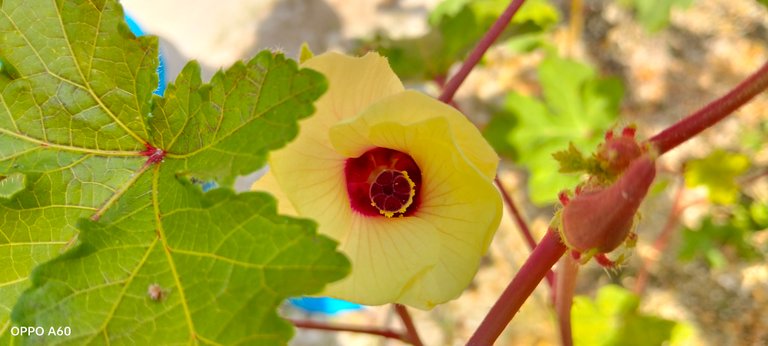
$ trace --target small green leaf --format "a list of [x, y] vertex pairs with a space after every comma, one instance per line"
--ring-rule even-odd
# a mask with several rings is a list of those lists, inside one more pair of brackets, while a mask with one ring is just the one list
[[564, 173], [571, 173], [583, 171], [587, 169], [589, 165], [583, 155], [573, 144], [574, 143], [569, 143], [568, 149], [564, 151], [559, 151], [552, 154], [553, 158], [559, 163], [560, 167], [559, 172]]
[[[736, 256], [740, 259], [746, 261], [760, 260], [768, 254], [758, 248], [752, 241], [752, 236], [756, 231], [764, 229], [768, 225], [760, 219], [760, 211], [768, 206], [753, 201], [749, 206], [742, 204], [734, 205], [731, 212], [725, 219], [714, 219], [710, 216], [703, 219], [700, 225], [696, 228], [685, 228], [682, 233], [683, 241], [678, 253], [678, 258], [688, 261], [699, 258], [704, 258], [713, 268], [720, 268], [726, 265]], [[727, 258], [725, 253], [730, 254]]]
[[768, 204], [762, 204], [757, 202], [753, 202], [749, 208], [749, 214], [752, 219], [755, 223], [757, 227], [761, 229], [768, 228]]
[[15, 194], [23, 190], [26, 186], [26, 176], [20, 173], [13, 173], [7, 176], [0, 176], [0, 199], [8, 199], [12, 198]]
[[[580, 296], [575, 296], [571, 312], [574, 344], [579, 345], [658, 345], [668, 341], [673, 338], [673, 330], [682, 325], [677, 322], [640, 313], [638, 309], [640, 303], [639, 298], [627, 290], [616, 285], [608, 285], [599, 289], [593, 303], [588, 297]], [[676, 342], [680, 343], [686, 338], [686, 334], [679, 332], [674, 335]]]
[[301, 46], [300, 48], [299, 63], [303, 64], [306, 61], [313, 57], [314, 55], [309, 46], [305, 41]]
[[692, 187], [703, 186], [707, 188], [709, 198], [712, 202], [725, 205], [734, 203], [737, 199], [740, 193], [736, 178], [745, 172], [750, 166], [750, 162], [747, 156], [718, 149], [714, 151], [704, 158], [689, 161], [686, 165], [684, 174], [687, 186]]

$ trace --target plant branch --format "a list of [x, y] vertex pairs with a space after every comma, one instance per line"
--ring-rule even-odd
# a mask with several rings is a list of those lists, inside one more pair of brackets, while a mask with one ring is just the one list
[[495, 182], [498, 187], [505, 202], [509, 210], [513, 216], [518, 227], [521, 231], [525, 240], [531, 250], [536, 247], [536, 242], [533, 237], [532, 233], [530, 229], [517, 208], [511, 196], [498, 177], [495, 178]]
[[690, 115], [652, 137], [648, 141], [654, 145], [659, 154], [663, 154], [715, 124], [739, 108], [768, 87], [768, 61], [753, 74], [747, 78], [725, 95], [713, 101], [694, 113]]
[[573, 346], [571, 315], [571, 310], [573, 303], [573, 299], [580, 266], [573, 256], [567, 255], [560, 258], [560, 262], [557, 269], [558, 273], [558, 277], [556, 281], [557, 285], [557, 299], [555, 304], [555, 308], [557, 315], [560, 334], [561, 346]]
[[459, 70], [446, 84], [439, 98], [440, 101], [450, 104], [457, 90], [488, 49], [501, 34], [508, 25], [513, 17], [526, 0], [513, 0], [502, 14], [485, 34], [474, 48], [462, 65]]
[[361, 333], [380, 336], [387, 338], [400, 340], [406, 343], [410, 343], [408, 336], [389, 329], [385, 329], [339, 324], [328, 324], [316, 321], [308, 320], [302, 320], [288, 319], [297, 328], [331, 331], [338, 332], [348, 332]]
[[488, 313], [468, 342], [468, 345], [492, 345], [546, 274], [565, 252], [566, 248], [555, 231], [550, 228], [545, 235]]
[[[503, 198], [507, 206], [530, 249], [535, 249], [536, 243], [531, 231], [526, 222], [523, 218], [510, 194], [503, 185], [497, 175], [495, 182], [498, 187]], [[545, 277], [549, 286], [554, 290], [555, 286], [555, 274], [550, 270]]]
[[419, 336], [412, 319], [406, 307], [400, 304], [394, 304], [395, 310], [400, 317], [405, 327], [407, 336], [408, 342], [415, 346], [424, 346]]

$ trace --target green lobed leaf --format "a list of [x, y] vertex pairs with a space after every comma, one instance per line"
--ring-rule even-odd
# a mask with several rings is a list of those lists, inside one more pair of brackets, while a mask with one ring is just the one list
[[690, 338], [692, 334], [683, 332], [685, 325], [669, 320], [644, 314], [638, 311], [640, 301], [638, 297], [622, 287], [612, 285], [608, 285], [600, 288], [594, 301], [584, 296], [575, 296], [571, 312], [574, 344], [579, 345], [660, 345], [675, 337], [678, 344], [683, 344], [686, 338]]
[[725, 218], [715, 218], [711, 216], [705, 217], [697, 228], [686, 228], [682, 231], [683, 241], [678, 253], [679, 259], [688, 261], [699, 258], [705, 259], [712, 268], [721, 268], [727, 265], [734, 256], [745, 261], [760, 260], [768, 255], [765, 249], [760, 249], [752, 239], [753, 233], [768, 228], [768, 219], [764, 218], [768, 211], [768, 205], [754, 201], [748, 204], [742, 203], [733, 206], [731, 211]]
[[[191, 62], [163, 98], [151, 95], [156, 86], [157, 38], [134, 37], [123, 22], [123, 13], [116, 1], [43, 1], [3, 0], [0, 7], [0, 177], [26, 177], [26, 185], [13, 184], [13, 193], [0, 200], [0, 259], [0, 277], [0, 344], [75, 344], [132, 343], [139, 340], [155, 344], [221, 343], [286, 343], [292, 328], [276, 316], [275, 308], [287, 296], [314, 293], [345, 275], [350, 266], [331, 240], [316, 234], [314, 223], [276, 215], [273, 198], [256, 192], [236, 195], [223, 189], [204, 194], [193, 182], [196, 178], [212, 179], [227, 187], [237, 175], [255, 171], [263, 165], [268, 151], [288, 143], [298, 132], [297, 120], [312, 114], [312, 104], [327, 88], [324, 78], [314, 71], [298, 69], [297, 63], [266, 51], [215, 75], [209, 84], [201, 84], [198, 65]], [[30, 337], [15, 340], [10, 334], [12, 308], [14, 324], [72, 327], [70, 338]], [[147, 146], [165, 151], [162, 162], [147, 161]], [[151, 286], [160, 288], [165, 298], [153, 301], [148, 291]]]
[[[136, 185], [149, 187], [155, 200], [146, 202], [132, 214], [105, 225], [101, 222], [85, 221], [81, 224], [83, 244], [67, 254], [37, 268], [32, 282], [38, 288], [23, 295], [14, 311], [14, 320], [21, 325], [60, 325], [64, 321], [73, 327], [73, 334], [65, 340], [60, 337], [37, 337], [32, 343], [84, 345], [108, 343], [151, 344], [214, 343], [231, 345], [242, 344], [283, 344], [293, 335], [290, 324], [278, 318], [275, 308], [288, 296], [318, 292], [329, 279], [337, 279], [346, 275], [347, 259], [334, 251], [336, 243], [315, 233], [313, 222], [276, 215], [276, 200], [264, 193], [246, 193], [235, 195], [224, 188], [203, 194], [196, 186], [178, 184], [172, 176], [162, 174], [162, 169], [155, 169], [139, 180]], [[154, 284], [163, 290], [163, 298], [154, 301], [148, 291]], [[131, 194], [124, 198], [141, 198]]]
[[[566, 160], [566, 170], [571, 171], [584, 164], [583, 160], [577, 160], [576, 156], [564, 157], [562, 153], [567, 149], [565, 153], [590, 152], [600, 143], [604, 133], [616, 121], [623, 92], [622, 84], [615, 78], [599, 78], [592, 68], [576, 61], [550, 56], [539, 65], [538, 74], [542, 89], [543, 99], [525, 96], [513, 92], [508, 95], [504, 106], [507, 112], [515, 116], [516, 121], [503, 130], [495, 129], [497, 137], [499, 132], [505, 134], [504, 140], [513, 147], [518, 162], [528, 168], [531, 173], [529, 180], [530, 195], [534, 203], [541, 205], [554, 202], [558, 193], [564, 189], [571, 188], [579, 182], [579, 176], [560, 174], [561, 166], [553, 155], [557, 153], [558, 158]], [[492, 145], [499, 142], [499, 139], [490, 141]]]
[[719, 149], [701, 159], [689, 160], [685, 165], [684, 174], [687, 187], [703, 186], [707, 189], [709, 198], [712, 202], [725, 205], [735, 203], [740, 193], [736, 178], [745, 172], [750, 166], [750, 159], [745, 155], [737, 153], [732, 153]]

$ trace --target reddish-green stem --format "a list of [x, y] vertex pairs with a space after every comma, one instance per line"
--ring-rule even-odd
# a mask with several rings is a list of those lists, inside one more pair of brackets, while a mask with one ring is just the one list
[[351, 325], [335, 324], [328, 324], [321, 322], [309, 320], [298, 320], [290, 319], [289, 321], [297, 328], [320, 330], [339, 332], [351, 332], [368, 334], [380, 336], [387, 338], [400, 340], [406, 343], [410, 343], [408, 336], [388, 329], [384, 329]]
[[[496, 186], [497, 185], [504, 200], [517, 225], [530, 249], [534, 249], [536, 246], [536, 242], [533, 237], [532, 233], [526, 222], [523, 218], [511, 196], [497, 176], [495, 179]], [[555, 279], [554, 273], [550, 270], [545, 277], [550, 287], [554, 290], [555, 286]]]
[[573, 256], [568, 255], [561, 257], [558, 267], [557, 288], [557, 300], [555, 304], [555, 309], [557, 313], [560, 334], [561, 346], [573, 346], [571, 322], [571, 309], [577, 280], [580, 267], [580, 265]]
[[398, 304], [394, 304], [395, 310], [400, 317], [403, 323], [406, 330], [406, 334], [409, 342], [415, 346], [423, 346], [415, 326], [411, 317], [406, 307], [402, 305]]
[[565, 252], [566, 248], [555, 231], [550, 229], [543, 238], [488, 313], [468, 342], [468, 345], [492, 345], [546, 274]]
[[471, 52], [458, 71], [445, 85], [439, 99], [442, 102], [450, 104], [457, 90], [488, 49], [501, 34], [508, 25], [512, 18], [526, 0], [513, 0], [507, 8], [481, 39]]
[[696, 135], [721, 120], [746, 103], [755, 96], [767, 88], [768, 88], [768, 63], [767, 63], [725, 95], [708, 104], [699, 110], [671, 126], [649, 139], [649, 142], [654, 145], [659, 154], [663, 154]]
[[533, 237], [532, 233], [529, 228], [516, 206], [511, 196], [497, 176], [495, 179], [496, 184], [498, 187], [505, 202], [524, 238], [530, 249], [536, 248], [536, 242]]

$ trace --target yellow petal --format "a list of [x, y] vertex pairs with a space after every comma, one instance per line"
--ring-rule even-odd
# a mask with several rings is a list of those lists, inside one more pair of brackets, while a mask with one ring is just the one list
[[353, 265], [351, 274], [345, 278], [328, 286], [323, 294], [367, 305], [379, 305], [398, 301], [404, 292], [412, 283], [425, 275], [434, 267], [438, 258], [438, 247], [427, 245], [439, 243], [438, 233], [431, 225], [418, 218], [395, 218], [371, 217], [355, 214], [346, 237], [340, 240], [340, 250], [347, 255]]
[[[423, 221], [426, 229], [437, 231], [438, 241], [434, 243], [422, 243], [421, 250], [438, 250], [435, 266], [413, 277], [394, 301], [421, 308], [428, 308], [457, 297], [470, 282], [500, 222], [502, 204], [499, 194], [491, 182], [498, 160], [494, 152], [471, 123], [459, 120], [460, 113], [427, 96], [414, 92], [404, 92], [385, 99], [371, 106], [358, 117], [341, 123], [331, 128], [331, 140], [338, 151], [350, 157], [356, 157], [372, 147], [385, 147], [408, 153], [420, 167], [422, 173], [421, 204], [415, 214], [404, 219], [417, 219]], [[406, 109], [409, 117], [397, 116]], [[357, 267], [352, 270], [360, 270], [360, 264], [351, 258]], [[484, 169], [479, 169], [476, 164], [482, 165]]]
[[[474, 125], [462, 114], [454, 108], [416, 91], [405, 91], [387, 99], [386, 102], [380, 102], [372, 106], [373, 110], [366, 110], [365, 123], [373, 124], [383, 122], [389, 122], [408, 125], [423, 121], [427, 119], [440, 118], [448, 121], [451, 134], [458, 148], [469, 161], [484, 175], [489, 179], [494, 179], [499, 160], [498, 156]], [[334, 135], [332, 129], [331, 141], [336, 149], [341, 153], [349, 157], [356, 157], [365, 152], [364, 142], [359, 133], [347, 133]], [[338, 126], [359, 120], [355, 118], [346, 120]]]
[[284, 148], [270, 154], [270, 171], [276, 179], [278, 184], [299, 215], [314, 219], [319, 222], [319, 232], [330, 236], [339, 240], [349, 229], [349, 220], [352, 213], [345, 185], [343, 169], [346, 158], [339, 154], [332, 148], [328, 135], [330, 127], [341, 120], [355, 116], [373, 102], [403, 90], [402, 84], [389, 66], [386, 59], [374, 53], [357, 58], [331, 52], [314, 57], [306, 61], [302, 66], [316, 70], [324, 74], [329, 84], [328, 91], [316, 102], [314, 115], [300, 123], [300, 131], [298, 137]]

